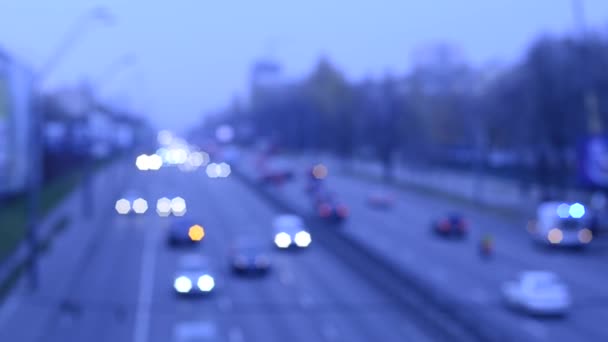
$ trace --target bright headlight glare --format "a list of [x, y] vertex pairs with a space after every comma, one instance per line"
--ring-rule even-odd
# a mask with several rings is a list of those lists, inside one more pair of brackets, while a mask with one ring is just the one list
[[311, 241], [311, 237], [309, 233], [305, 231], [299, 231], [295, 236], [294, 240], [297, 246], [300, 247], [307, 247], [310, 245]]
[[288, 248], [291, 244], [291, 238], [288, 233], [282, 232], [277, 234], [276, 233], [274, 241], [278, 248]]
[[176, 278], [174, 282], [174, 287], [177, 292], [182, 293], [188, 293], [192, 288], [192, 283], [190, 279], [184, 276], [179, 276], [181, 277]]
[[214, 278], [209, 275], [204, 275], [198, 278], [197, 285], [200, 290], [204, 292], [208, 292], [212, 290], [214, 288], [215, 284]]

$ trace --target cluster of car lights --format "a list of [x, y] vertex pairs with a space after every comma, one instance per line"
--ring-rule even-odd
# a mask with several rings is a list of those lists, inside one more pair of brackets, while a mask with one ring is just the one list
[[[157, 200], [156, 209], [157, 214], [162, 217], [167, 217], [172, 214], [175, 216], [184, 216], [187, 211], [186, 201], [180, 197], [176, 197], [171, 199], [164, 197]], [[121, 198], [115, 202], [115, 209], [119, 215], [126, 215], [132, 212], [136, 214], [143, 214], [147, 212], [149, 208], [146, 200], [142, 198], [138, 198], [132, 202], [125, 198]]]

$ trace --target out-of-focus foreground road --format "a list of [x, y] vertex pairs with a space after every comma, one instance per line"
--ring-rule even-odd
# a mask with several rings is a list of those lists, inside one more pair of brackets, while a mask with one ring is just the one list
[[[257, 279], [237, 278], [230, 273], [227, 260], [227, 250], [232, 241], [241, 234], [256, 234], [272, 243], [271, 219], [278, 213], [232, 176], [226, 179], [209, 179], [204, 172], [181, 173], [176, 168], [144, 173], [136, 171], [130, 161], [103, 176], [104, 180], [96, 183], [96, 215], [91, 219], [74, 217], [69, 228], [54, 243], [41, 262], [40, 289], [34, 294], [28, 294], [23, 280], [0, 308], [0, 341], [40, 342], [164, 341], [421, 341], [434, 339], [431, 332], [421, 330], [412, 324], [409, 316], [391, 301], [384, 293], [369, 285], [364, 272], [355, 272], [346, 267], [327, 250], [313, 242], [310, 249], [293, 253], [274, 252], [273, 271], [266, 277]], [[197, 299], [176, 298], [171, 287], [179, 256], [193, 252], [208, 256], [218, 273], [217, 291], [209, 297]], [[169, 219], [159, 217], [154, 210], [157, 198], [180, 196], [187, 200], [187, 216], [205, 227], [206, 235], [202, 245], [192, 250], [169, 249], [165, 241]], [[113, 210], [114, 202], [128, 189], [132, 189], [148, 201], [150, 208], [145, 215], [120, 216]]]
[[[332, 159], [303, 156], [286, 160], [298, 172], [296, 180], [270, 190], [279, 198], [292, 203], [303, 211], [312, 212], [309, 199], [305, 195], [305, 173], [311, 166], [321, 162], [328, 166], [329, 174], [326, 183], [350, 209], [351, 217], [340, 229], [341, 234], [360, 241], [403, 269], [427, 281], [429, 287], [434, 289], [436, 294], [471, 316], [483, 318], [523, 340], [546, 341], [608, 341], [608, 329], [603, 323], [603, 317], [608, 317], [608, 272], [604, 272], [608, 259], [608, 242], [605, 237], [597, 240], [585, 250], [554, 250], [534, 245], [526, 232], [527, 217], [510, 217], [445, 198], [418, 192], [389, 189], [377, 182], [349, 175], [339, 163]], [[505, 281], [513, 279], [520, 272], [526, 270], [550, 270], [558, 274], [569, 286], [573, 300], [571, 311], [565, 318], [537, 318], [508, 310], [503, 303], [500, 288]], [[471, 235], [464, 241], [448, 241], [431, 234], [431, 222], [451, 212], [461, 212], [471, 224]], [[378, 189], [388, 190], [397, 195], [396, 205], [388, 210], [374, 210], [367, 203], [367, 196]], [[490, 260], [481, 260], [476, 249], [483, 234], [492, 234], [496, 242], [496, 256]], [[253, 172], [254, 158], [244, 163]]]

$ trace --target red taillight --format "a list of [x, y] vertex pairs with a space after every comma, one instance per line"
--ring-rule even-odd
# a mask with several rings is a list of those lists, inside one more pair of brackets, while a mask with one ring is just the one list
[[319, 213], [320, 216], [325, 218], [326, 217], [330, 216], [331, 212], [331, 206], [330, 206], [327, 204], [321, 204], [318, 209]]
[[349, 215], [349, 211], [347, 207], [343, 205], [339, 206], [338, 205], [337, 211], [338, 215], [343, 218], [348, 216]]
[[445, 232], [450, 230], [450, 222], [448, 220], [444, 220], [439, 223], [439, 230], [443, 231]]

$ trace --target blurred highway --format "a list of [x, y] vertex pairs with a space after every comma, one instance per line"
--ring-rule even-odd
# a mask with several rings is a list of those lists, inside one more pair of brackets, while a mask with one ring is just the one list
[[[433, 338], [410, 323], [411, 319], [384, 294], [369, 285], [362, 273], [354, 273], [313, 241], [310, 250], [274, 254], [274, 268], [268, 277], [256, 279], [234, 277], [229, 271], [226, 251], [233, 239], [244, 233], [257, 234], [271, 242], [272, 234], [270, 223], [276, 212], [235, 179], [208, 179], [203, 172], [184, 174], [175, 169], [164, 169], [155, 173], [137, 174], [131, 164], [118, 167], [105, 177], [105, 183], [96, 184], [101, 206], [97, 216], [89, 221], [78, 217], [42, 260], [41, 291], [29, 297], [21, 283], [0, 310], [0, 340], [23, 341], [259, 341], [377, 341], [429, 340]], [[216, 292], [207, 298], [187, 299], [175, 297], [172, 286], [178, 256], [193, 252], [208, 255], [220, 275]], [[153, 209], [157, 198], [178, 195], [186, 199], [188, 206], [187, 216], [205, 227], [207, 234], [201, 246], [193, 250], [170, 250], [165, 241], [169, 218], [159, 218]], [[124, 189], [133, 189], [149, 202], [151, 208], [144, 216], [118, 216], [113, 208], [114, 202]]]
[[[340, 164], [331, 159], [283, 157], [285, 162], [299, 172], [294, 182], [287, 182], [271, 191], [283, 200], [291, 202], [303, 211], [313, 214], [310, 201], [305, 192], [306, 184], [304, 174], [312, 165], [322, 162], [328, 166], [329, 172], [327, 186], [337, 194], [338, 198], [350, 207], [351, 218], [339, 229], [346, 235], [360, 241], [366, 246], [375, 250], [391, 261], [428, 282], [445, 301], [476, 317], [483, 317], [499, 326], [508, 327], [515, 335], [528, 340], [553, 341], [591, 340], [602, 341], [608, 339], [608, 332], [602, 327], [601, 318], [608, 315], [608, 299], [604, 286], [608, 281], [608, 275], [602, 271], [608, 258], [608, 241], [599, 239], [586, 250], [554, 250], [534, 245], [526, 231], [527, 217], [508, 217], [490, 211], [486, 211], [453, 200], [416, 192], [403, 191], [347, 175]], [[574, 305], [568, 316], [562, 319], [541, 319], [510, 311], [503, 303], [500, 290], [503, 283], [516, 277], [518, 273], [526, 270], [550, 270], [562, 277], [571, 289]], [[451, 212], [458, 212], [471, 222], [471, 232], [465, 241], [445, 240], [431, 233], [431, 222]], [[387, 210], [375, 210], [367, 204], [368, 195], [379, 189], [391, 191], [397, 195], [396, 206]], [[496, 242], [496, 256], [490, 260], [482, 260], [476, 250], [479, 242], [484, 234], [491, 234]], [[253, 159], [243, 164], [252, 172]]]

